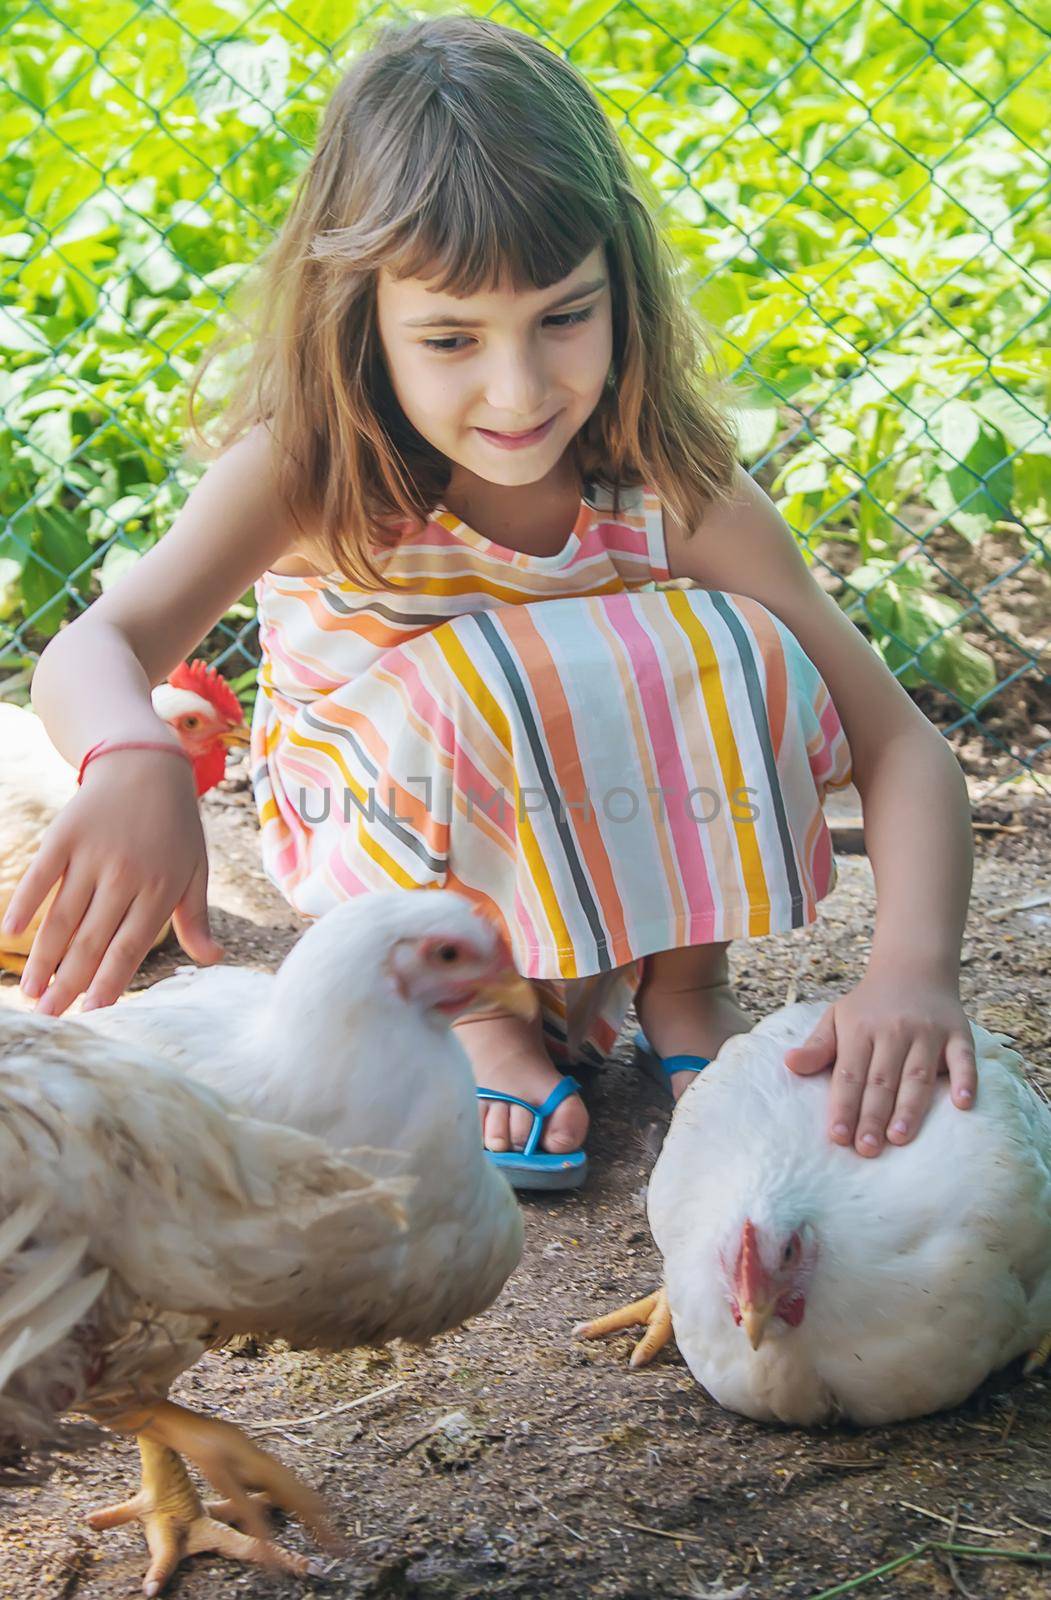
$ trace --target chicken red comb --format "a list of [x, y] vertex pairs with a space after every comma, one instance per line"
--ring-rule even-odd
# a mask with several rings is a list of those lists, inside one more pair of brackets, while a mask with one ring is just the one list
[[180, 663], [169, 675], [167, 681], [173, 687], [201, 695], [209, 701], [220, 715], [230, 724], [241, 724], [245, 717], [239, 701], [227, 682], [216, 669], [200, 657], [190, 662]]

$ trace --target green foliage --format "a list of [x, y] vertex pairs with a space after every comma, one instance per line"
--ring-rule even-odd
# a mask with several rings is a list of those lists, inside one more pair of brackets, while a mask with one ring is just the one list
[[[581, 0], [565, 6], [477, 8], [548, 41], [589, 78], [635, 159], [657, 188], [688, 291], [738, 386], [741, 454], [761, 472], [811, 560], [828, 540], [873, 645], [908, 687], [929, 680], [970, 708], [996, 691], [996, 669], [981, 644], [981, 612], [948, 597], [923, 541], [946, 524], [978, 551], [993, 534], [1011, 533], [1023, 555], [1046, 572], [1051, 493], [1046, 317], [1051, 269], [1043, 146], [1049, 73], [1041, 28], [1009, 0], [893, 0], [742, 3], [723, 8], [673, 0], [645, 8]], [[303, 0], [257, 7], [253, 0], [63, 1], [38, 9], [0, 0], [6, 86], [0, 89], [0, 354], [0, 672], [29, 665], [44, 641], [163, 534], [200, 470], [182, 458], [186, 382], [239, 282], [282, 220], [333, 82], [359, 45], [371, 8]], [[208, 643], [225, 660], [250, 625], [250, 595]], [[252, 671], [236, 680], [250, 699]]]

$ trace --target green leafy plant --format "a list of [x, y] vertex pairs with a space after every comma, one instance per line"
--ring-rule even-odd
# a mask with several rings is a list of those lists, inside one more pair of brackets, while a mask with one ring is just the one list
[[[1005, 538], [1046, 579], [1051, 501], [1046, 315], [1051, 277], [1042, 152], [1049, 73], [1041, 30], [1007, 0], [981, 0], [964, 15], [946, 0], [912, 0], [897, 12], [874, 0], [845, 9], [831, 0], [701, 8], [682, 0], [637, 8], [583, 0], [564, 9], [547, 0], [504, 19], [564, 52], [589, 79], [662, 201], [661, 218], [682, 265], [684, 286], [737, 386], [741, 455], [771, 491], [809, 558], [835, 567], [858, 624], [908, 688], [927, 681], [966, 708], [983, 707], [998, 688], [981, 603], [961, 606], [930, 556], [930, 535], [948, 529], [979, 555]], [[369, 8], [293, 0], [259, 9], [250, 0], [64, 1], [40, 10], [0, 0], [6, 67], [0, 102], [0, 678], [26, 671], [48, 638], [163, 535], [198, 474], [182, 455], [187, 376], [224, 317], [231, 294], [280, 223], [340, 67], [363, 41]], [[250, 594], [205, 643], [251, 699], [254, 685]]]

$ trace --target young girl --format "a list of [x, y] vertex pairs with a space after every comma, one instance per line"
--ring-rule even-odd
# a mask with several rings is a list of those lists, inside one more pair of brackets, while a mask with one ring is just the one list
[[484, 1138], [521, 1183], [578, 1183], [587, 1114], [562, 1066], [604, 1059], [632, 1002], [676, 1096], [729, 1035], [752, 1026], [727, 983], [728, 942], [810, 924], [836, 876], [821, 800], [853, 777], [862, 795], [879, 904], [867, 973], [787, 1064], [808, 1073], [833, 1065], [829, 1135], [867, 1155], [914, 1137], [942, 1070], [961, 1108], [975, 1096], [974, 1053], [958, 990], [958, 960], [971, 880], [969, 802], [954, 755], [811, 574], [784, 521], [735, 458], [733, 436], [698, 360], [702, 343], [641, 182], [588, 84], [560, 57], [523, 34], [471, 16], [385, 26], [335, 90], [312, 158], [266, 268], [253, 349], [224, 415], [218, 454], [163, 540], [44, 651], [32, 696], [58, 749], [74, 764], [99, 740], [144, 747], [97, 752], [11, 903], [11, 922], [21, 925], [57, 879], [63, 881], [26, 965], [22, 987], [55, 1015], [86, 989], [87, 1006], [115, 1001], [169, 913], [184, 949], [199, 962], [221, 957], [206, 920], [206, 852], [190, 776], [150, 707], [149, 692], [254, 582], [263, 657], [251, 740], [265, 869], [298, 912], [316, 918], [345, 897], [378, 888], [451, 886], [478, 901], [503, 927], [542, 1004], [540, 1022], [477, 1014], [457, 1025], [482, 1088], [508, 1098], [483, 1101]]

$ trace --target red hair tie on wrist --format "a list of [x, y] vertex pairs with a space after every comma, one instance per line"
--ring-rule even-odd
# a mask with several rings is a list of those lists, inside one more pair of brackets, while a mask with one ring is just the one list
[[165, 751], [184, 759], [193, 765], [193, 759], [182, 747], [166, 741], [133, 740], [127, 741], [109, 742], [102, 740], [88, 750], [81, 760], [77, 776], [77, 785], [81, 785], [85, 769], [90, 761], [99, 754], [128, 749], [151, 749]]

